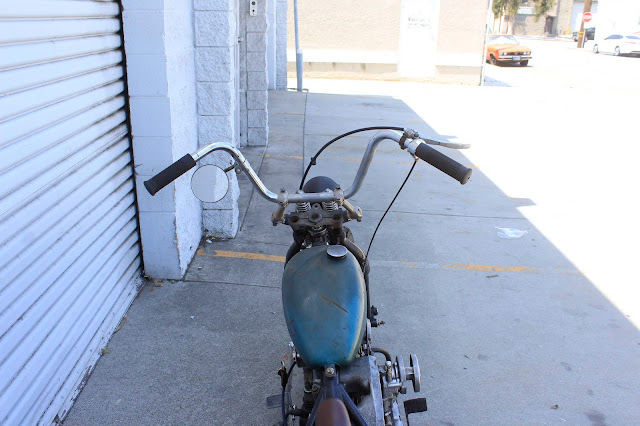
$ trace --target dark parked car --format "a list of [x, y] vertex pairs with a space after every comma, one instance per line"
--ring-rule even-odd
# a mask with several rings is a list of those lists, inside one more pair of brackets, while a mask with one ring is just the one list
[[[586, 39], [584, 40], [594, 40], [595, 38], [595, 27], [585, 28], [585, 33]], [[574, 32], [573, 31], [572, 36], [573, 41], [578, 41], [578, 32]]]

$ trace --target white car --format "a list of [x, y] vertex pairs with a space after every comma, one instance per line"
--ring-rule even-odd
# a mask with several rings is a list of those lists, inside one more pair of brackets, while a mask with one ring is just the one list
[[602, 40], [598, 40], [593, 48], [593, 52], [597, 54], [598, 52], [611, 53], [616, 56], [623, 54], [627, 54], [640, 55], [640, 36], [636, 35], [627, 35], [613, 34]]

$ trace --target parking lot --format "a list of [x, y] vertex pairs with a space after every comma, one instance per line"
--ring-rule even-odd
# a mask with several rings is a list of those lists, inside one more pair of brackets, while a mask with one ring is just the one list
[[575, 42], [568, 39], [544, 40], [519, 37], [521, 44], [532, 49], [533, 58], [525, 68], [518, 65], [494, 66], [488, 64], [485, 68], [485, 75], [487, 79], [487, 85], [507, 85], [513, 87], [594, 89], [633, 91], [640, 92], [640, 57], [616, 56], [601, 53], [597, 54], [593, 53], [594, 41], [588, 41], [584, 49], [578, 49]]

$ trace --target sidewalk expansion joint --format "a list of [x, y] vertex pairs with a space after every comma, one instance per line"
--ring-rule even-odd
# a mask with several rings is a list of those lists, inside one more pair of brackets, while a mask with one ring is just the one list
[[230, 285], [235, 286], [240, 286], [253, 287], [273, 289], [280, 290], [281, 286], [275, 286], [256, 284], [242, 283], [234, 282], [216, 281], [212, 281], [192, 279], [187, 279], [186, 277], [182, 280], [185, 284], [189, 283], [212, 284]]
[[[256, 192], [254, 187], [249, 181], [248, 177], [243, 176], [250, 188], [249, 192], [248, 202], [244, 214], [242, 218], [242, 222], [238, 228], [238, 232], [242, 231], [248, 215], [249, 210], [252, 204], [254, 195]], [[254, 170], [259, 177], [260, 171], [264, 162], [264, 159], [267, 154], [268, 143], [264, 147], [259, 163]]]

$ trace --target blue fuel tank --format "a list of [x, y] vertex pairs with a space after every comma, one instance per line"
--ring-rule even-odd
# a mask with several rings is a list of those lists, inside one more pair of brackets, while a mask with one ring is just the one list
[[356, 258], [342, 246], [317, 246], [300, 251], [286, 265], [282, 282], [282, 290], [284, 314], [291, 338], [304, 362], [311, 368], [321, 367], [329, 363], [346, 366], [353, 362], [361, 345], [366, 326], [366, 288], [363, 274]]

